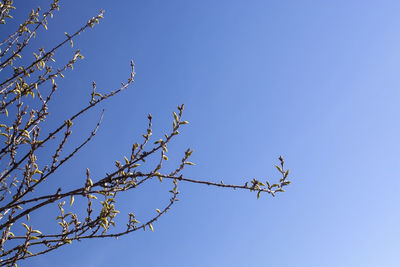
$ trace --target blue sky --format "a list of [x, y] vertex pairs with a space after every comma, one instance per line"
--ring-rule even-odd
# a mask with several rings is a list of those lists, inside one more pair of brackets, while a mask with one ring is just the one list
[[[61, 11], [50, 21], [49, 30], [40, 32], [41, 44], [49, 48], [64, 37], [64, 32], [73, 32], [101, 9], [105, 9], [105, 19], [98, 26], [76, 38], [74, 47], [80, 48], [85, 59], [59, 83], [59, 90], [52, 107], [50, 127], [87, 103], [91, 89], [91, 81], [95, 80], [100, 91], [114, 90], [129, 74], [129, 60], [134, 59], [136, 66], [136, 80], [133, 87], [103, 104], [106, 111], [103, 123], [95, 140], [67, 166], [63, 168], [49, 185], [78, 183], [83, 180], [86, 166], [99, 176], [112, 169], [115, 160], [121, 160], [145, 129], [147, 112], [153, 114], [155, 140], [170, 128], [173, 108], [185, 102], [185, 119], [191, 122], [169, 148], [171, 167], [189, 146], [194, 149], [193, 160], [197, 165], [184, 171], [187, 176], [239, 184], [254, 177], [273, 180], [279, 177], [274, 167], [281, 154], [292, 174], [292, 183], [286, 192], [275, 198], [264, 195], [257, 200], [255, 194], [182, 183], [180, 202], [154, 226], [154, 233], [147, 231], [116, 239], [81, 242], [20, 264], [26, 266], [189, 266], [346, 267], [399, 266], [400, 213], [398, 208], [400, 183], [398, 171], [400, 164], [399, 124], [400, 76], [400, 3], [396, 1], [120, 1], [61, 1]], [[120, 200], [120, 211], [134, 210], [144, 217], [149, 216], [170, 197], [156, 181], [142, 190], [125, 194]], [[93, 127], [101, 109], [97, 109], [81, 120], [73, 130], [74, 142], [78, 142]], [[16, 19], [21, 18], [38, 4], [46, 6], [47, 0], [33, 3], [17, 3]], [[52, 220], [38, 213], [36, 221], [47, 224]], [[67, 47], [56, 59], [64, 59], [73, 52]]]

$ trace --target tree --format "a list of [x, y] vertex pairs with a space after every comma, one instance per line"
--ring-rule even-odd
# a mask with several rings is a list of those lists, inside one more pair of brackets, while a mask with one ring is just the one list
[[[48, 103], [52, 100], [57, 89], [57, 79], [64, 78], [63, 74], [68, 68], [73, 69], [74, 64], [84, 56], [77, 49], [72, 58], [62, 66], [56, 65], [54, 58], [59, 49], [67, 44], [73, 47], [73, 38], [96, 25], [103, 17], [103, 11], [91, 19], [82, 27], [72, 34], [65, 33], [65, 39], [50, 49], [41, 48], [33, 54], [34, 59], [28, 63], [21, 61], [26, 58], [29, 45], [40, 27], [47, 29], [48, 20], [59, 7], [58, 0], [54, 0], [49, 8], [42, 13], [40, 8], [33, 10], [17, 30], [0, 43], [0, 69], [2, 76], [0, 80], [0, 94], [1, 98], [0, 115], [1, 119], [0, 130], [0, 158], [1, 162], [0, 185], [0, 225], [1, 235], [0, 246], [1, 252], [0, 266], [11, 266], [24, 259], [44, 254], [74, 241], [94, 238], [117, 237], [143, 229], [153, 230], [153, 224], [170, 209], [177, 200], [179, 181], [225, 188], [240, 189], [256, 192], [258, 198], [262, 192], [273, 196], [291, 183], [288, 179], [289, 170], [285, 170], [283, 157], [279, 157], [280, 164], [275, 166], [281, 175], [278, 183], [262, 182], [256, 179], [237, 185], [187, 178], [182, 173], [186, 165], [195, 165], [188, 159], [194, 151], [187, 149], [173, 172], [166, 172], [163, 168], [163, 163], [168, 160], [167, 153], [167, 144], [177, 136], [182, 127], [189, 123], [183, 119], [184, 104], [180, 105], [173, 113], [172, 129], [160, 139], [152, 141], [152, 115], [148, 115], [148, 127], [143, 135], [143, 140], [133, 144], [130, 155], [115, 163], [116, 168], [100, 178], [92, 177], [90, 170], [86, 168], [86, 176], [81, 186], [66, 191], [60, 183], [54, 191], [38, 194], [38, 189], [53, 177], [56, 171], [78, 153], [96, 134], [102, 119], [102, 113], [92, 132], [69, 152], [64, 153], [64, 149], [71, 136], [73, 124], [78, 118], [104, 101], [128, 88], [134, 81], [135, 74], [133, 61], [127, 81], [123, 82], [120, 88], [102, 95], [96, 91], [96, 82], [92, 84], [89, 103], [52, 130], [42, 130], [47, 121], [49, 113]], [[161, 209], [157, 209], [155, 215], [143, 222], [139, 222], [133, 213], [128, 213], [126, 225], [115, 225], [115, 218], [119, 212], [116, 208], [116, 196], [124, 192], [137, 190], [150, 179], [157, 179], [161, 182], [171, 181], [171, 200]], [[38, 225], [30, 225], [30, 216], [34, 216], [37, 211], [51, 205], [58, 205], [59, 213], [50, 215], [50, 220], [55, 217], [60, 229], [56, 232], [47, 232]], [[12, 0], [0, 1], [0, 24], [5, 24], [11, 18]], [[87, 201], [86, 210], [76, 210], [73, 206], [75, 199]], [[52, 142], [58, 142], [54, 151], [43, 151], [44, 146]]]

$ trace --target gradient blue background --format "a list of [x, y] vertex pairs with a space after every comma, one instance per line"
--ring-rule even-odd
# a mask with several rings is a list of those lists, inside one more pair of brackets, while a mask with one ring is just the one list
[[[172, 111], [178, 104], [185, 103], [185, 118], [191, 122], [169, 148], [171, 167], [188, 146], [194, 149], [193, 160], [197, 165], [186, 170], [186, 176], [240, 184], [254, 177], [274, 179], [279, 176], [273, 166], [281, 154], [291, 170], [293, 184], [276, 198], [264, 195], [257, 201], [255, 194], [181, 183], [181, 201], [155, 225], [155, 232], [140, 232], [121, 238], [80, 242], [28, 261], [21, 262], [20, 266], [191, 266], [345, 267], [400, 266], [399, 158], [400, 40], [400, 2], [396, 1], [97, 1], [86, 1], [61, 1], [61, 10], [50, 22], [48, 31], [39, 32], [46, 49], [64, 38], [64, 31], [71, 33], [102, 9], [106, 9], [105, 18], [99, 26], [76, 38], [74, 47], [80, 48], [85, 58], [59, 82], [60, 88], [51, 107], [51, 127], [88, 102], [92, 79], [96, 81], [100, 92], [116, 89], [128, 76], [130, 58], [136, 62], [136, 80], [133, 87], [103, 104], [106, 111], [102, 127], [94, 141], [81, 153], [58, 173], [50, 185], [83, 183], [85, 168], [89, 167], [94, 175], [100, 176], [113, 169], [113, 162], [128, 154], [131, 145], [145, 129], [147, 112], [153, 113], [155, 139], [171, 127]], [[169, 199], [165, 189], [155, 181], [139, 191], [125, 194], [119, 201], [121, 211], [135, 210], [140, 219], [149, 217]], [[97, 109], [75, 124], [72, 144], [79, 142], [94, 125], [101, 109]], [[17, 1], [16, 19], [21, 19], [36, 5], [46, 6], [49, 1]], [[50, 226], [55, 218], [39, 212], [32, 221]], [[56, 59], [61, 62], [73, 52], [67, 47]]]

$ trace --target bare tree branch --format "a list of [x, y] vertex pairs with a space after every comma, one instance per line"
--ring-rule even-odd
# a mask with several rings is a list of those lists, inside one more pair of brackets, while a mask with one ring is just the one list
[[[100, 238], [119, 237], [139, 230], [154, 229], [154, 223], [169, 210], [178, 199], [178, 183], [182, 182], [256, 192], [257, 198], [263, 193], [274, 196], [291, 183], [288, 179], [289, 171], [285, 169], [284, 161], [281, 156], [276, 167], [281, 177], [274, 183], [253, 178], [239, 185], [187, 177], [183, 173], [186, 166], [195, 165], [189, 159], [194, 150], [187, 149], [172, 171], [165, 171], [164, 163], [169, 160], [167, 155], [170, 142], [179, 135], [181, 128], [189, 123], [183, 119], [184, 105], [180, 105], [172, 114], [172, 127], [167, 134], [158, 139], [152, 140], [152, 115], [148, 115], [148, 125], [141, 141], [132, 144], [131, 154], [114, 163], [116, 168], [98, 177], [93, 177], [88, 168], [83, 178], [77, 177], [82, 183], [69, 190], [65, 190], [66, 181], [61, 180], [57, 188], [47, 190], [45, 194], [38, 193], [38, 189], [53, 177], [57, 170], [81, 151], [95, 136], [103, 118], [104, 109], [92, 130], [79, 144], [71, 144], [72, 148], [67, 154], [64, 150], [71, 141], [72, 129], [76, 119], [87, 113], [101, 103], [126, 89], [134, 82], [135, 72], [133, 60], [128, 78], [116, 90], [103, 94], [98, 93], [94, 81], [90, 90], [88, 104], [60, 122], [56, 128], [47, 132], [41, 129], [48, 123], [49, 104], [58, 89], [57, 80], [64, 77], [63, 73], [68, 69], [73, 69], [74, 64], [83, 57], [79, 50], [75, 51], [70, 60], [57, 69], [53, 59], [61, 47], [68, 43], [72, 46], [75, 37], [96, 24], [103, 18], [103, 10], [71, 35], [66, 33], [66, 38], [47, 51], [42, 47], [34, 54], [34, 59], [25, 66], [18, 66], [18, 60], [26, 55], [31, 39], [35, 37], [40, 27], [47, 29], [48, 20], [59, 7], [58, 0], [54, 0], [49, 8], [41, 14], [40, 8], [33, 10], [22, 24], [12, 33], [0, 42], [0, 71], [4, 70], [10, 76], [0, 80], [0, 158], [1, 162], [0, 179], [0, 266], [13, 266], [22, 260], [44, 254], [78, 240]], [[163, 204], [164, 208], [152, 210], [141, 224], [133, 212], [127, 214], [126, 224], [117, 224], [115, 219], [119, 212], [117, 208], [117, 196], [126, 192], [134, 192], [153, 180], [169, 183], [171, 197]], [[40, 225], [31, 225], [29, 217], [38, 215], [37, 211], [49, 207], [58, 207], [58, 214], [53, 214], [58, 230], [53, 231], [41, 229]], [[2, 0], [0, 4], [0, 24], [4, 24], [12, 18], [13, 0]], [[74, 206], [75, 200], [86, 203], [86, 211]], [[42, 149], [51, 142], [56, 142], [54, 149]], [[22, 96], [29, 99], [22, 102]]]

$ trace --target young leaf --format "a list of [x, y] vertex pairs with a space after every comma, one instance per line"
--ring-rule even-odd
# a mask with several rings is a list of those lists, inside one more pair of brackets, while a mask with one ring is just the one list
[[280, 167], [277, 165], [274, 166], [278, 169], [278, 171], [282, 173], [283, 172], [281, 168], [282, 167]]

